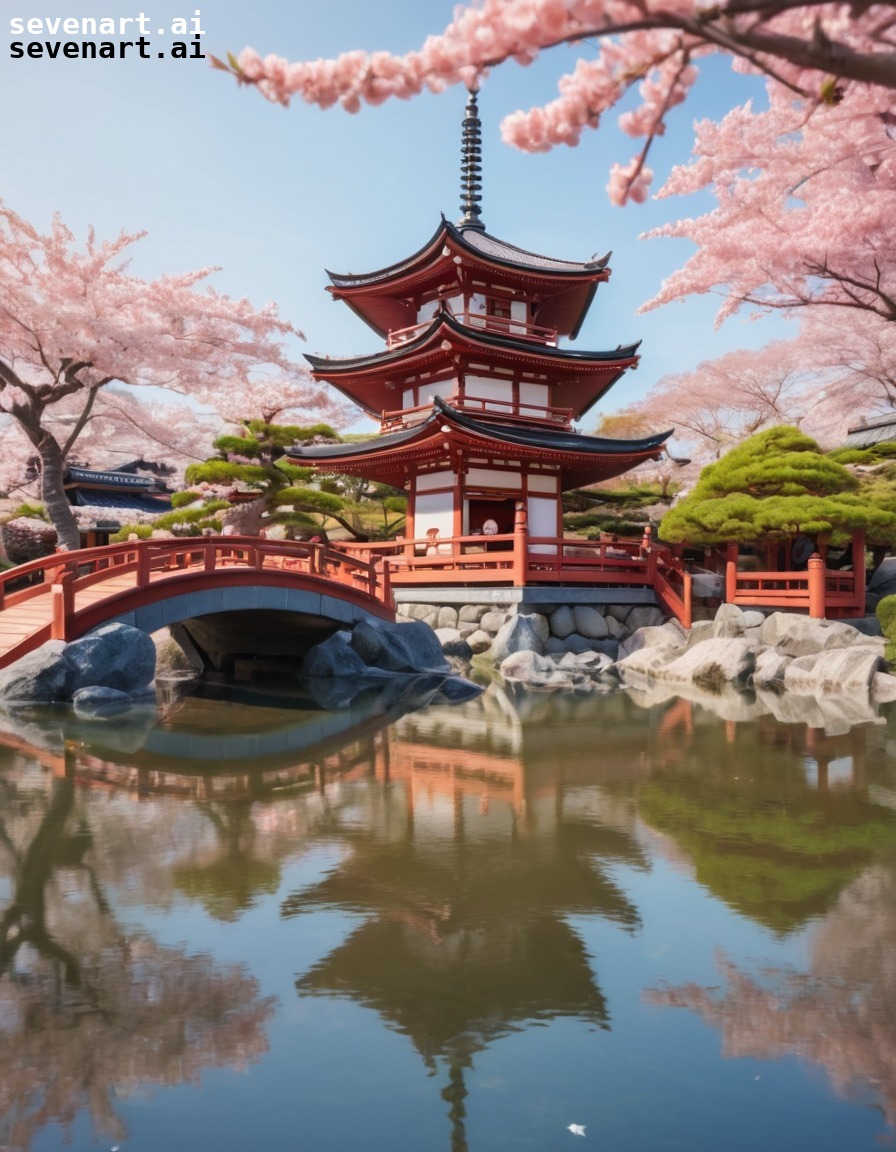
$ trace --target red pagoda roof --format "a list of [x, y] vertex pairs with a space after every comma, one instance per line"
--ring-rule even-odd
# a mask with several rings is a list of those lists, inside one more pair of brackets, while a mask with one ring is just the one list
[[556, 329], [559, 335], [576, 337], [599, 284], [610, 279], [609, 255], [583, 263], [564, 261], [538, 255], [500, 240], [477, 227], [453, 225], [443, 217], [439, 226], [428, 242], [409, 258], [377, 271], [361, 275], [327, 272], [332, 282], [328, 289], [335, 298], [343, 300], [383, 339], [391, 332], [413, 325], [417, 317], [414, 300], [434, 291], [443, 296], [488, 276], [488, 284], [504, 287], [535, 302], [535, 319], [540, 326]]
[[451, 462], [458, 453], [475, 454], [559, 466], [562, 491], [616, 477], [648, 459], [659, 459], [672, 430], [644, 439], [623, 440], [581, 435], [574, 432], [500, 423], [470, 417], [437, 397], [428, 417], [405, 428], [358, 443], [334, 445], [298, 446], [287, 450], [289, 458], [302, 463], [403, 487], [409, 474], [423, 466]]
[[606, 351], [582, 351], [556, 347], [463, 324], [443, 309], [416, 335], [387, 349], [368, 355], [337, 359], [306, 355], [315, 378], [329, 382], [376, 418], [386, 411], [397, 406], [405, 381], [420, 373], [455, 372], [459, 363], [485, 360], [489, 365], [509, 367], [549, 376], [555, 390], [553, 403], [569, 408], [573, 419], [577, 419], [610, 388], [626, 369], [638, 365], [637, 343]]

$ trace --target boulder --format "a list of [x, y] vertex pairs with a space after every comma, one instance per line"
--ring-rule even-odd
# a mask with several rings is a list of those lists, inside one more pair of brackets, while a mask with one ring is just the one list
[[491, 646], [493, 638], [489, 633], [481, 629], [479, 629], [465, 637], [467, 643], [473, 654], [479, 654], [487, 651]]
[[544, 646], [544, 654], [584, 653], [593, 652], [597, 643], [608, 643], [604, 641], [593, 641], [575, 632], [562, 639], [557, 637], [549, 637]]
[[871, 692], [874, 702], [880, 704], [896, 701], [896, 676], [885, 672], [875, 672], [872, 679]]
[[488, 605], [464, 605], [459, 609], [458, 616], [459, 622], [479, 624], [483, 617], [489, 610]]
[[492, 635], [496, 635], [507, 620], [507, 612], [504, 610], [497, 610], [493, 609], [485, 613], [480, 620], [480, 627]]
[[556, 672], [556, 667], [551, 659], [532, 650], [518, 650], [507, 656], [500, 664], [499, 669], [504, 680], [521, 682], [538, 686], [545, 685]]
[[156, 666], [156, 647], [150, 636], [138, 629], [119, 623], [110, 623], [68, 644], [65, 651], [65, 659], [75, 670], [75, 681], [71, 689], [73, 693], [84, 687], [97, 686], [112, 688], [134, 695], [146, 689], [153, 682]]
[[472, 659], [473, 651], [470, 645], [461, 635], [460, 631], [456, 628], [449, 628], [436, 628], [435, 634], [440, 644], [441, 649], [445, 656], [454, 656], [464, 660]]
[[626, 684], [633, 679], [637, 679], [654, 677], [672, 661], [679, 653], [679, 649], [670, 646], [657, 644], [636, 649], [623, 656], [615, 665], [617, 673]]
[[552, 613], [549, 620], [551, 635], [559, 639], [564, 639], [576, 630], [572, 607], [566, 605], [560, 605]]
[[659, 607], [652, 605], [637, 605], [630, 610], [625, 618], [625, 624], [631, 632], [644, 627], [660, 626], [665, 622], [666, 616]]
[[75, 715], [82, 719], [112, 719], [131, 709], [134, 703], [132, 696], [125, 692], [112, 688], [100, 686], [90, 686], [77, 690], [72, 698]]
[[882, 670], [884, 662], [880, 653], [871, 648], [855, 647], [824, 652], [818, 655], [814, 670], [816, 695], [847, 693], [857, 693], [866, 694], [870, 691], [875, 673]]
[[420, 620], [397, 624], [362, 619], [353, 629], [350, 645], [368, 668], [378, 668], [392, 672], [448, 672], [450, 668], [435, 633], [431, 627]]
[[758, 652], [753, 672], [753, 684], [755, 688], [767, 689], [773, 691], [779, 691], [783, 689], [785, 680], [785, 671], [792, 658], [783, 655], [773, 648], [764, 648]]
[[761, 627], [760, 640], [763, 645], [775, 647], [784, 654], [797, 657], [815, 654], [819, 652], [836, 648], [845, 648], [855, 644], [876, 645], [882, 652], [883, 642], [876, 637], [864, 635], [849, 625], [841, 622], [815, 619], [790, 613], [776, 612], [767, 617]]
[[351, 635], [346, 632], [338, 632], [311, 648], [304, 658], [300, 675], [315, 678], [357, 678], [365, 675], [368, 670], [364, 661], [351, 645]]
[[0, 700], [43, 703], [52, 703], [69, 699], [77, 677], [76, 669], [66, 659], [66, 643], [60, 640], [50, 640], [33, 652], [23, 657], [14, 664], [0, 672]]
[[459, 620], [457, 609], [450, 605], [443, 605], [438, 610], [436, 622], [433, 627], [437, 629], [456, 628]]
[[896, 556], [885, 557], [872, 574], [867, 587], [869, 592], [875, 596], [882, 598], [889, 595], [896, 594]]
[[438, 615], [438, 608], [434, 605], [418, 603], [406, 603], [401, 606], [400, 610], [400, 614], [410, 620], [422, 620], [432, 626], [435, 625]]
[[674, 624], [670, 621], [659, 625], [640, 627], [626, 639], [620, 642], [619, 647], [620, 658], [624, 658], [636, 651], [646, 648], [658, 646], [669, 649], [684, 648], [686, 633], [681, 629], [680, 625]]
[[603, 614], [593, 607], [588, 605], [576, 605], [573, 609], [573, 617], [575, 625], [575, 632], [589, 639], [604, 639], [610, 634]]
[[671, 681], [689, 681], [708, 691], [720, 689], [725, 685], [744, 686], [754, 670], [758, 649], [756, 645], [740, 637], [722, 637], [709, 640], [695, 646], [673, 660], [655, 675]]
[[508, 619], [495, 637], [491, 650], [492, 657], [497, 664], [501, 663], [510, 655], [519, 651], [533, 651], [539, 654], [543, 652], [546, 637], [544, 630], [547, 624], [545, 617], [534, 614], [515, 614]]

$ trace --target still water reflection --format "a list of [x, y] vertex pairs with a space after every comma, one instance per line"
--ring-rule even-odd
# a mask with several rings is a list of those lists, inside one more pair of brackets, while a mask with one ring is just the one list
[[168, 700], [162, 710], [107, 724], [75, 722], [67, 711], [0, 724], [0, 1150], [76, 1149], [371, 1150], [561, 1149], [580, 1139], [568, 1126], [585, 1124], [585, 1138], [612, 1152], [659, 1149], [844, 1152], [880, 1147], [896, 1130], [896, 717], [811, 727], [730, 701], [649, 700], [621, 692], [590, 698], [509, 697], [493, 685], [481, 698], [453, 706], [362, 693], [349, 707], [327, 712], [293, 699]]

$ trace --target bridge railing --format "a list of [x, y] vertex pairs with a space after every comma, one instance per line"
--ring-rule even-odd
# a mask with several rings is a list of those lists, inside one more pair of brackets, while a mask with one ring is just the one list
[[68, 622], [74, 614], [76, 594], [114, 577], [132, 573], [135, 588], [144, 588], [161, 580], [237, 568], [290, 572], [321, 578], [391, 606], [392, 598], [389, 569], [383, 560], [352, 556], [320, 543], [268, 540], [256, 537], [217, 537], [133, 541], [105, 546], [58, 553], [0, 572], [0, 610], [49, 594], [52, 599], [50, 638], [68, 639]]

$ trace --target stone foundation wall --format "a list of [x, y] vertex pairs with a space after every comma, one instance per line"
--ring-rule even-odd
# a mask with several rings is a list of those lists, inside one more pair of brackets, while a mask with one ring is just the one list
[[661, 625], [666, 617], [657, 604], [601, 602], [596, 603], [527, 601], [507, 602], [446, 602], [434, 592], [432, 599], [397, 604], [397, 620], [422, 620], [434, 629], [446, 655], [469, 659], [476, 655], [490, 653], [499, 632], [514, 616], [525, 616], [541, 640], [543, 653], [547, 655], [579, 654], [587, 652], [600, 652], [616, 661], [620, 644], [640, 628]]

